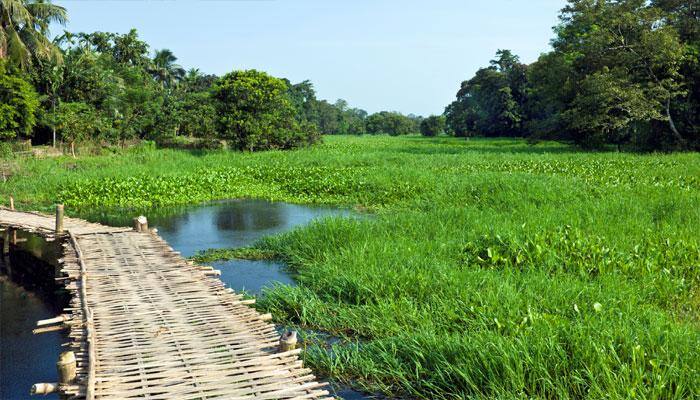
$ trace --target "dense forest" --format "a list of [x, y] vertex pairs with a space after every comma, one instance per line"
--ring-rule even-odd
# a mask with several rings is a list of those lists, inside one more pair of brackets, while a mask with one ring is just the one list
[[431, 137], [445, 132], [457, 136], [512, 136], [572, 142], [586, 148], [622, 147], [638, 150], [676, 150], [700, 148], [700, 83], [700, 25], [698, 0], [627, 0], [621, 1], [571, 0], [561, 12], [551, 52], [541, 55], [537, 61], [526, 66], [510, 50], [499, 50], [490, 65], [477, 71], [475, 75], [461, 84], [456, 98], [441, 116], [422, 117], [386, 111], [370, 115], [340, 99], [333, 103], [318, 99], [311, 81], [296, 83], [255, 70], [233, 71], [221, 77], [182, 68], [171, 50], [151, 50], [134, 29], [126, 34], [101, 32], [62, 34], [50, 40], [48, 27], [66, 23], [68, 17], [65, 8], [42, 0], [8, 0], [0, 3], [0, 136], [4, 143], [18, 139], [31, 139], [33, 144], [63, 143], [73, 154], [76, 143], [124, 144], [141, 139], [155, 140], [163, 146], [222, 147], [251, 150], [292, 148], [316, 142], [322, 134], [401, 134], [420, 133]]
[[553, 50], [540, 56], [536, 62], [525, 66], [510, 50], [499, 50], [489, 66], [478, 70], [474, 76], [462, 83], [455, 100], [445, 111], [449, 131], [458, 136], [520, 136], [534, 139], [551, 139], [576, 143], [584, 147], [597, 148], [614, 145], [644, 150], [700, 149], [700, 2], [696, 0], [626, 0], [620, 1], [570, 0], [560, 15], [560, 25], [555, 28], [556, 37], [552, 41]]

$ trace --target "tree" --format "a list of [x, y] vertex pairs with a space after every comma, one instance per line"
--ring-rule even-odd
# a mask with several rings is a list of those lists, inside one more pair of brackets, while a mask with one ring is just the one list
[[151, 72], [156, 80], [158, 82], [165, 88], [172, 88], [180, 81], [184, 79], [186, 72], [180, 65], [174, 62], [178, 60], [169, 49], [156, 50], [152, 63]]
[[624, 71], [618, 70], [612, 71], [606, 69], [585, 77], [580, 84], [579, 91], [570, 108], [565, 112], [563, 117], [568, 123], [576, 142], [586, 147], [596, 148], [601, 147], [605, 144], [615, 144], [619, 146], [628, 141], [637, 122], [663, 118], [659, 108], [649, 100], [642, 85], [630, 82]]
[[336, 107], [325, 100], [316, 102], [317, 124], [321, 133], [324, 134], [338, 134], [342, 133], [341, 128], [341, 113]]
[[432, 115], [422, 120], [420, 126], [420, 131], [423, 136], [433, 137], [438, 135], [444, 132], [445, 128], [446, 120], [444, 116], [440, 116]]
[[212, 90], [219, 118], [219, 127], [221, 135], [231, 141], [233, 147], [251, 151], [269, 149], [285, 149], [310, 144], [319, 139], [317, 133], [312, 124], [298, 122], [295, 116], [295, 108], [288, 94], [289, 88], [283, 80], [255, 70], [229, 72], [215, 84]]
[[568, 141], [573, 138], [566, 121], [563, 117], [565, 112], [569, 108], [577, 94], [578, 86], [578, 81], [574, 70], [572, 58], [558, 52], [552, 52], [541, 55], [537, 61], [529, 66], [527, 71], [528, 93], [525, 112], [527, 119], [524, 125], [531, 139], [552, 139]]
[[12, 65], [16, 65], [26, 71], [35, 59], [60, 58], [60, 53], [47, 37], [50, 23], [66, 24], [67, 18], [66, 9], [43, 0], [0, 0], [0, 60], [8, 59]]
[[418, 123], [416, 123], [416, 118], [411, 118], [396, 112], [383, 111], [370, 115], [366, 119], [366, 132], [372, 134], [388, 134], [394, 136], [415, 133], [419, 131]]
[[39, 105], [38, 97], [34, 89], [30, 83], [18, 76], [7, 74], [4, 62], [0, 61], [0, 139], [6, 140], [15, 138], [19, 136], [29, 137], [36, 122], [36, 118], [35, 114]]
[[525, 66], [519, 62], [519, 59], [508, 50], [500, 50], [496, 54], [497, 58], [491, 61], [489, 67], [480, 69], [476, 73], [474, 77], [462, 83], [457, 95], [457, 100], [448, 107], [445, 112], [447, 125], [450, 132], [458, 136], [468, 136], [471, 132], [487, 136], [522, 136], [522, 124], [524, 108], [527, 97], [526, 91], [527, 83]]
[[680, 66], [678, 81], [682, 82], [682, 86], [685, 90], [685, 94], [674, 102], [671, 113], [678, 128], [688, 143], [689, 148], [700, 149], [700, 18], [698, 14], [700, 10], [700, 0], [652, 0], [651, 5], [663, 11], [664, 23], [675, 29], [681, 42], [684, 46], [685, 55]]
[[72, 156], [75, 158], [75, 144], [95, 136], [97, 132], [101, 129], [101, 119], [96, 110], [90, 105], [83, 103], [61, 103], [58, 108], [58, 128], [63, 139], [69, 143]]
[[[625, 112], [623, 119], [632, 118], [631, 122], [650, 124], [662, 120], [667, 123], [667, 132], [679, 146], [685, 146], [687, 141], [675, 122], [673, 110], [677, 99], [684, 94], [680, 69], [687, 52], [675, 29], [667, 22], [661, 9], [651, 6], [644, 0], [603, 1], [593, 2], [589, 0], [570, 0], [561, 15], [562, 24], [558, 29], [558, 36], [554, 43], [555, 50], [572, 59], [573, 71], [578, 84], [590, 88], [591, 80], [598, 81], [603, 79], [634, 91], [633, 98], [643, 97], [644, 101], [628, 102], [629, 98], [615, 98], [617, 104], [638, 107]], [[630, 124], [613, 124], [620, 130], [627, 130]], [[576, 126], [583, 126], [572, 116], [568, 119]], [[648, 107], [654, 108], [655, 112], [649, 112]], [[605, 107], [598, 111], [605, 114]], [[615, 137], [625, 134], [619, 131]], [[614, 87], [608, 94], [615, 92]], [[577, 103], [581, 103], [580, 94]]]

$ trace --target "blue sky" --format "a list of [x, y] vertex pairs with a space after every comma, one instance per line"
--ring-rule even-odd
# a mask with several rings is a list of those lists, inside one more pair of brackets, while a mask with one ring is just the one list
[[559, 10], [564, 6], [565, 0], [239, 0], [188, 1], [184, 0], [119, 1], [107, 0], [53, 0], [68, 9], [70, 21], [66, 29], [76, 32], [106, 31], [125, 32], [134, 27], [153, 49], [170, 48], [185, 68], [198, 67], [202, 72], [221, 74], [236, 69], [255, 68], [295, 82], [310, 79], [314, 84], [319, 97], [332, 100], [343, 97], [350, 105], [370, 111], [393, 110], [424, 115], [439, 114], [454, 97], [460, 82], [470, 77], [478, 68], [487, 64], [498, 48], [510, 48], [525, 62], [532, 62], [543, 52], [547, 51]]

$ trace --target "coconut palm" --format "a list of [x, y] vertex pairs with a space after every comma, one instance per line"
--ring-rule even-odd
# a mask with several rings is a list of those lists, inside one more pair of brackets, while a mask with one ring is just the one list
[[46, 0], [0, 0], [0, 59], [7, 59], [24, 69], [28, 68], [34, 59], [60, 58], [60, 52], [47, 37], [51, 23], [65, 24], [67, 20], [67, 13], [65, 8], [52, 4]]
[[185, 77], [185, 69], [174, 61], [178, 61], [170, 49], [156, 50], [153, 60], [151, 71], [155, 79], [164, 87], [172, 87], [174, 86]]

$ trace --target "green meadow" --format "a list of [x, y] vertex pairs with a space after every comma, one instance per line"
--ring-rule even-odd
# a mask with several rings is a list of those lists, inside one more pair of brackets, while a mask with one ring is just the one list
[[640, 398], [683, 399], [700, 397], [700, 155], [696, 153], [654, 154], [587, 152], [549, 141], [532, 146], [521, 140], [367, 136], [329, 136], [318, 146], [292, 151], [249, 152], [161, 150], [146, 146], [78, 158], [16, 159], [7, 166], [14, 173], [2, 187], [3, 200], [14, 194], [18, 208], [48, 210], [55, 202], [65, 203], [68, 215], [79, 215], [89, 210], [170, 206], [230, 198], [251, 197], [307, 204], [331, 204], [358, 210], [359, 218], [328, 218], [294, 231], [260, 241], [254, 249], [230, 250], [229, 256], [275, 256], [285, 260], [300, 284], [296, 287], [278, 286], [266, 292], [256, 306], [274, 315], [276, 322], [339, 337], [332, 345], [307, 334], [305, 362], [319, 374], [369, 392], [395, 397], [430, 399], [493, 398]]

